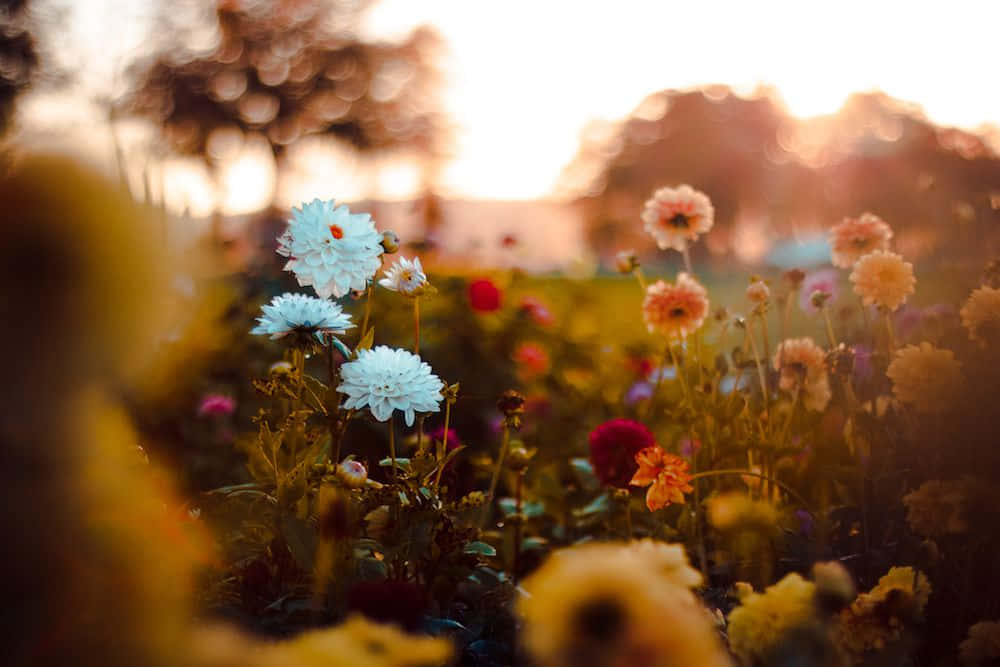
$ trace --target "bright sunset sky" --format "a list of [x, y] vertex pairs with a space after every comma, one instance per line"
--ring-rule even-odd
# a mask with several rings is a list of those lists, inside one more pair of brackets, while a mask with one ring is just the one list
[[[447, 44], [445, 108], [457, 126], [456, 159], [445, 169], [444, 184], [447, 195], [475, 198], [534, 198], [548, 195], [562, 168], [575, 155], [581, 130], [590, 119], [620, 119], [649, 93], [666, 88], [684, 88], [707, 83], [725, 83], [747, 92], [761, 82], [775, 86], [793, 114], [804, 116], [834, 112], [851, 92], [880, 88], [895, 97], [920, 104], [934, 122], [971, 128], [1000, 120], [1000, 88], [995, 84], [996, 32], [1000, 26], [1000, 1], [956, 0], [946, 3], [877, 0], [828, 2], [778, 1], [711, 1], [465, 0], [383, 0], [370, 11], [364, 27], [369, 37], [394, 38], [425, 22], [438, 29]], [[371, 186], [351, 159], [316, 148], [303, 150], [303, 159], [278, 188], [278, 201], [334, 195], [347, 200]], [[136, 6], [124, 0], [80, 0], [89, 16], [69, 19], [95, 59], [136, 46], [107, 42], [112, 33], [134, 41], [142, 37]], [[256, 160], [249, 149], [227, 174], [219, 202], [227, 213], [257, 209], [274, 186], [274, 171]], [[196, 209], [207, 205], [204, 176], [179, 167], [170, 171], [169, 185]], [[377, 184], [377, 194], [387, 198], [407, 197], [415, 183], [415, 172], [402, 163], [384, 172]], [[121, 34], [95, 29], [94, 18], [110, 16], [132, 25]]]

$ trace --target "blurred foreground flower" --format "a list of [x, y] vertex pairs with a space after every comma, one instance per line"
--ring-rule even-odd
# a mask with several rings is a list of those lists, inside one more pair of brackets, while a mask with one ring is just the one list
[[695, 331], [701, 326], [708, 312], [709, 302], [705, 288], [688, 274], [683, 272], [678, 275], [676, 283], [672, 285], [661, 280], [648, 287], [642, 306], [644, 320], [650, 333], [658, 332], [670, 338], [677, 337], [682, 338]]
[[971, 293], [960, 312], [962, 323], [968, 330], [970, 338], [985, 348], [990, 342], [1000, 341], [1000, 289], [987, 286], [982, 286]]
[[893, 233], [889, 225], [876, 215], [867, 212], [856, 218], [846, 218], [840, 223], [832, 227], [830, 231], [830, 239], [832, 262], [837, 267], [846, 269], [854, 265], [862, 256], [875, 251], [888, 251]]
[[778, 527], [778, 511], [771, 502], [754, 500], [748, 495], [741, 492], [728, 492], [712, 496], [707, 503], [707, 515], [710, 524], [718, 530], [727, 532], [734, 531], [747, 531], [765, 534], [776, 531]]
[[903, 497], [903, 503], [907, 509], [907, 521], [914, 532], [925, 537], [941, 537], [951, 534], [961, 534], [968, 530], [967, 512], [971, 501], [972, 482], [968, 480], [929, 480]]
[[215, 394], [208, 394], [203, 397], [200, 402], [197, 411], [198, 416], [202, 417], [209, 416], [213, 417], [218, 416], [225, 416], [233, 413], [235, 409], [236, 403], [233, 398], [225, 395]]
[[387, 421], [396, 409], [404, 413], [407, 426], [413, 425], [416, 412], [438, 412], [442, 396], [443, 382], [434, 374], [428, 364], [407, 350], [379, 346], [373, 349], [360, 351], [356, 360], [341, 365], [342, 384], [336, 390], [347, 395], [344, 407], [348, 409], [359, 409], [367, 406], [378, 421]]
[[478, 279], [471, 282], [468, 287], [467, 293], [470, 305], [474, 311], [483, 313], [496, 311], [500, 308], [502, 300], [502, 293], [498, 287], [489, 279]]
[[294, 273], [300, 286], [313, 286], [320, 298], [342, 297], [352, 290], [365, 290], [381, 265], [383, 235], [377, 232], [369, 214], [351, 214], [346, 204], [335, 207], [334, 200], [324, 201], [316, 199], [298, 209], [292, 208], [292, 217], [285, 231], [279, 238], [278, 254], [289, 258], [284, 268]]
[[863, 256], [856, 263], [850, 277], [855, 293], [862, 298], [864, 305], [869, 306], [874, 305], [889, 311], [894, 311], [901, 306], [914, 291], [915, 281], [912, 265], [897, 254], [879, 250]]
[[525, 645], [542, 667], [577, 666], [583, 664], [598, 667], [620, 665], [722, 667], [729, 664], [706, 612], [689, 589], [701, 582], [701, 575], [689, 565], [683, 547], [650, 540], [629, 543], [589, 543], [556, 551], [523, 585], [525, 593], [518, 601], [517, 609], [524, 622]]
[[655, 446], [654, 436], [644, 424], [628, 419], [617, 418], [608, 421], [596, 427], [589, 435], [590, 460], [595, 474], [602, 483], [619, 488], [627, 488], [638, 467], [636, 456], [641, 450]]
[[423, 271], [419, 257], [409, 260], [401, 255], [386, 273], [386, 277], [379, 280], [379, 285], [387, 289], [398, 292], [406, 297], [416, 297], [423, 294], [428, 284], [427, 277]]
[[743, 665], [757, 665], [772, 664], [768, 662], [780, 648], [781, 643], [788, 639], [793, 633], [814, 623], [816, 609], [814, 604], [815, 584], [804, 579], [799, 574], [791, 573], [762, 593], [748, 592], [742, 597], [740, 604], [728, 616], [728, 632], [730, 648]]
[[996, 660], [1000, 660], [1000, 621], [984, 622], [977, 623], [969, 628], [968, 637], [959, 646], [959, 656], [962, 663], [971, 667], [996, 664]]
[[263, 315], [257, 319], [258, 325], [251, 330], [251, 334], [270, 335], [271, 340], [293, 335], [296, 344], [310, 344], [313, 337], [321, 342], [325, 334], [345, 334], [347, 329], [356, 326], [350, 322], [350, 315], [346, 314], [339, 305], [331, 301], [294, 293], [286, 293], [272, 299], [270, 304], [262, 306]]
[[953, 406], [962, 388], [963, 378], [959, 364], [951, 350], [937, 348], [924, 341], [919, 346], [909, 345], [898, 351], [886, 372], [893, 384], [893, 393], [900, 402], [913, 406], [918, 412], [937, 413], [945, 412]]
[[809, 337], [783, 340], [778, 346], [773, 359], [774, 368], [780, 373], [779, 386], [783, 391], [798, 395], [805, 407], [815, 411], [824, 411], [831, 397], [831, 391], [825, 364], [826, 353]]
[[708, 197], [703, 193], [685, 184], [675, 188], [666, 187], [656, 190], [651, 198], [646, 202], [641, 216], [646, 230], [656, 241], [660, 249], [672, 248], [678, 251], [685, 251], [689, 242], [696, 241], [700, 235], [710, 231], [714, 223], [714, 210]]
[[654, 445], [639, 452], [635, 458], [638, 468], [630, 482], [632, 486], [649, 487], [646, 496], [646, 503], [649, 510], [654, 511], [665, 507], [673, 503], [685, 504], [684, 493], [692, 492], [693, 488], [689, 483], [692, 478], [688, 471], [689, 464], [679, 456], [669, 453]]
[[870, 592], [860, 594], [852, 604], [840, 613], [835, 631], [838, 644], [857, 661], [861, 661], [866, 653], [884, 648], [890, 643], [900, 638], [905, 627], [911, 627], [920, 620], [931, 591], [930, 583], [924, 574], [910, 567], [892, 567]]

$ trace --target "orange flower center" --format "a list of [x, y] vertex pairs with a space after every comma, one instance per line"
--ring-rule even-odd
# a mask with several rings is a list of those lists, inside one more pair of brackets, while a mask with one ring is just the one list
[[329, 229], [333, 237], [338, 240], [342, 239], [344, 235], [342, 228], [337, 225], [330, 225]]

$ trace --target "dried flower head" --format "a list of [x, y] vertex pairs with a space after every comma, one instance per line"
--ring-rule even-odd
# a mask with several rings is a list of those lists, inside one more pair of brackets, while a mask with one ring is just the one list
[[684, 494], [692, 492], [694, 488], [689, 484], [692, 478], [688, 471], [689, 465], [685, 460], [654, 445], [643, 449], [635, 457], [638, 468], [630, 481], [631, 486], [649, 487], [646, 496], [646, 503], [649, 510], [654, 511], [674, 503], [685, 504]]
[[989, 343], [1000, 341], [1000, 289], [987, 286], [982, 286], [973, 291], [961, 309], [960, 314], [963, 325], [967, 328], [971, 339], [985, 348]]
[[850, 277], [855, 293], [861, 297], [864, 304], [868, 306], [874, 305], [889, 311], [894, 311], [901, 306], [914, 291], [915, 281], [912, 265], [897, 254], [885, 251], [876, 251], [861, 257], [856, 263]]
[[646, 202], [641, 216], [646, 230], [656, 241], [660, 249], [672, 248], [679, 251], [685, 250], [688, 244], [710, 230], [714, 223], [714, 210], [708, 196], [687, 185], [682, 185], [676, 188], [664, 187], [655, 191], [652, 197]]
[[897, 352], [886, 373], [893, 383], [893, 393], [900, 402], [911, 405], [920, 412], [939, 413], [949, 410], [953, 405], [962, 388], [963, 379], [959, 363], [951, 350], [937, 348], [924, 341], [919, 346], [913, 345], [906, 346]]
[[874, 251], [887, 251], [893, 234], [890, 226], [877, 216], [867, 212], [856, 218], [846, 218], [840, 223], [830, 229], [830, 238], [832, 263], [839, 268], [849, 268], [856, 263], [859, 258]]
[[825, 409], [831, 397], [831, 392], [825, 363], [826, 353], [809, 337], [794, 339], [786, 339], [778, 345], [773, 361], [774, 368], [780, 372], [779, 387], [783, 390], [793, 394], [797, 392], [804, 406], [815, 411], [821, 411]]
[[668, 337], [685, 337], [699, 328], [702, 324], [708, 312], [709, 302], [706, 289], [686, 273], [680, 273], [674, 285], [659, 280], [647, 288], [642, 307], [644, 320], [650, 332], [658, 332]]

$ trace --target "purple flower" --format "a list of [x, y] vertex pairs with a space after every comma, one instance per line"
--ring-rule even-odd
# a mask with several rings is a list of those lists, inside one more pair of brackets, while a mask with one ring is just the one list
[[813, 533], [814, 523], [812, 516], [805, 509], [800, 509], [795, 511], [795, 514], [799, 522], [800, 531], [805, 535], [809, 536]]
[[203, 397], [200, 402], [197, 411], [198, 417], [217, 417], [230, 415], [234, 412], [236, 405], [235, 400], [231, 397], [219, 394], [208, 394]]
[[897, 336], [902, 340], [907, 340], [921, 325], [924, 317], [925, 311], [919, 308], [907, 305], [898, 310], [894, 315]]
[[836, 300], [839, 293], [839, 272], [833, 269], [823, 269], [807, 274], [799, 290], [799, 304], [803, 312], [812, 315], [818, 314], [819, 310], [812, 304], [811, 297], [814, 292], [821, 291], [831, 295], [828, 304]]
[[626, 405], [632, 405], [651, 398], [653, 394], [653, 386], [650, 382], [640, 381], [632, 385], [625, 394], [624, 401]]

